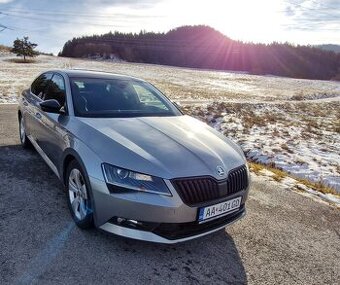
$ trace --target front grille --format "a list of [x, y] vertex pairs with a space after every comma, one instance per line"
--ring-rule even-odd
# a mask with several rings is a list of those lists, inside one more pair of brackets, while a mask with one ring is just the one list
[[234, 169], [229, 172], [227, 180], [219, 181], [211, 177], [196, 177], [190, 178], [174, 179], [171, 181], [174, 187], [184, 202], [189, 206], [206, 202], [229, 196], [245, 189], [248, 187], [248, 177], [246, 165], [242, 165], [242, 166]]

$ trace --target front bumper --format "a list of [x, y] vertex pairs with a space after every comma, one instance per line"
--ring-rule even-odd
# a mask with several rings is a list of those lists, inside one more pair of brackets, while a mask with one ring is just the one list
[[[201, 224], [205, 226], [200, 229], [200, 226], [195, 227], [194, 225], [191, 225], [191, 229], [177, 232], [178, 231], [171, 231], [171, 227], [175, 230], [179, 228], [184, 228], [188, 225], [186, 223], [180, 224], [161, 224], [153, 231], [148, 231], [127, 226], [122, 226], [115, 224], [111, 222], [108, 222], [98, 228], [103, 230], [117, 235], [139, 240], [167, 244], [172, 244], [176, 243], [183, 242], [205, 236], [212, 233], [222, 229], [229, 225], [230, 225], [244, 217], [246, 213], [246, 209], [242, 209], [237, 212], [222, 218], [211, 221], [210, 224]], [[168, 227], [168, 230], [162, 232], [162, 227]], [[195, 228], [190, 234], [190, 230], [194, 227]], [[190, 225], [187, 226], [190, 228]]]
[[241, 191], [223, 199], [227, 200], [242, 196], [241, 208], [237, 211], [211, 221], [199, 224], [197, 221], [199, 208], [217, 203], [223, 201], [215, 201], [204, 204], [189, 206], [183, 203], [170, 181], [165, 181], [172, 194], [172, 197], [138, 192], [113, 194], [109, 192], [105, 182], [94, 178], [90, 177], [92, 192], [94, 203], [94, 220], [97, 227], [105, 231], [122, 236], [135, 239], [168, 244], [176, 243], [200, 237], [222, 229], [226, 226], [242, 218], [245, 214], [245, 202], [247, 198], [248, 190]]

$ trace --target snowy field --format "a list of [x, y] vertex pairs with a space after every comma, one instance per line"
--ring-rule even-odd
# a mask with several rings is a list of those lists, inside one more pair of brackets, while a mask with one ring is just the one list
[[[338, 195], [329, 194], [329, 192], [340, 193], [340, 82], [292, 79], [270, 76], [260, 76], [238, 73], [190, 69], [144, 64], [120, 63], [39, 56], [35, 63], [27, 64], [12, 63], [13, 55], [2, 53], [0, 57], [0, 103], [16, 103], [18, 94], [31, 83], [34, 78], [42, 71], [55, 68], [79, 68], [99, 70], [121, 73], [142, 78], [154, 84], [173, 100], [181, 104], [185, 112], [205, 121], [240, 144], [250, 161], [257, 162], [281, 169], [292, 175], [279, 180], [282, 183], [286, 183], [287, 187], [314, 193], [313, 188], [301, 182], [303, 179], [332, 188], [317, 194], [322, 198], [340, 204]], [[268, 171], [259, 171], [257, 175], [272, 176]]]

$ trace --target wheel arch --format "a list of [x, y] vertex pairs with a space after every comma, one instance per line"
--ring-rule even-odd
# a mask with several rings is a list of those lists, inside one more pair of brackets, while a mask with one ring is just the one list
[[88, 176], [87, 170], [83, 161], [80, 156], [74, 149], [70, 148], [69, 148], [64, 151], [61, 168], [59, 172], [60, 172], [61, 175], [60, 176], [63, 184], [66, 185], [67, 181], [66, 180], [66, 176], [67, 168], [71, 161], [76, 160], [81, 166], [86, 175]]
[[89, 188], [89, 194], [91, 198], [92, 202], [93, 212], [94, 210], [94, 216], [93, 216], [95, 224], [96, 224], [96, 220], [95, 209], [96, 208], [95, 203], [94, 197], [92, 191], [91, 185], [87, 169], [83, 161], [77, 151], [72, 148], [67, 148], [64, 152], [60, 170], [59, 171], [60, 175], [60, 179], [64, 186], [66, 191], [67, 184], [66, 177], [68, 165], [69, 165], [71, 161], [76, 160], [80, 165], [85, 175], [85, 179]]

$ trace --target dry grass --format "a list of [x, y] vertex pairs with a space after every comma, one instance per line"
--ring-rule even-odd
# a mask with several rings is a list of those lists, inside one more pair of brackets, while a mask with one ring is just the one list
[[281, 149], [282, 149], [288, 152], [289, 153], [293, 153], [293, 152], [286, 143], [282, 143], [284, 144], [281, 144]]
[[275, 181], [279, 182], [286, 177], [289, 176], [288, 173], [285, 172], [272, 166], [270, 166], [258, 163], [252, 162], [247, 162], [249, 163], [249, 167], [251, 171], [258, 175], [261, 175], [261, 171], [264, 170], [268, 170], [273, 173], [273, 176], [271, 176]]
[[30, 58], [25, 60], [22, 58], [13, 58], [6, 60], [6, 61], [14, 63], [22, 63], [26, 64], [27, 62], [27, 64], [31, 63], [35, 63], [38, 62], [34, 59]]
[[246, 114], [242, 116], [243, 120], [243, 125], [245, 129], [250, 129], [255, 125], [262, 127], [266, 126], [266, 121], [263, 117], [259, 116], [254, 113], [251, 112]]
[[340, 194], [336, 192], [333, 188], [329, 187], [320, 181], [318, 182], [312, 182], [306, 179], [303, 179], [294, 177], [298, 182], [316, 191], [320, 192], [324, 194], [332, 194], [340, 197]]
[[[224, 135], [243, 139], [238, 143], [247, 142], [247, 136], [255, 133], [272, 134], [273, 139], [282, 137], [284, 140], [276, 145], [272, 145], [268, 154], [264, 153], [264, 155], [271, 155], [280, 154], [280, 150], [284, 155], [289, 156], [295, 153], [301, 139], [307, 141], [314, 143], [318, 140], [317, 149], [325, 154], [336, 151], [336, 146], [332, 145], [334, 137], [333, 133], [340, 130], [340, 106], [339, 102], [325, 102], [316, 104], [312, 103], [276, 104], [271, 105], [269, 109], [265, 104], [257, 104], [217, 102], [209, 105], [205, 108], [190, 106], [185, 106], [185, 112], [209, 123], [214, 123], [218, 119], [223, 119], [221, 126], [221, 131]], [[309, 158], [298, 157], [289, 159], [290, 162], [297, 165], [302, 165], [309, 164]], [[279, 181], [282, 180], [282, 175], [278, 173], [273, 178]], [[225, 127], [228, 122], [233, 123], [234, 127]], [[275, 169], [278, 167], [274, 164], [267, 167]], [[262, 149], [261, 143], [257, 142], [257, 148]], [[291, 127], [295, 128], [292, 135]], [[317, 185], [320, 189], [326, 189]]]
[[292, 96], [291, 99], [297, 101], [299, 101], [304, 100], [304, 96], [303, 92], [298, 92], [298, 93]]
[[340, 134], [340, 119], [339, 119], [335, 121], [333, 125], [333, 128], [334, 132], [335, 132], [339, 134]]
[[252, 162], [248, 162], [249, 167], [251, 171], [257, 175], [260, 175], [260, 172], [264, 169], [266, 169], [266, 166], [262, 164]]
[[302, 159], [299, 158], [294, 161], [294, 162], [299, 165], [304, 165], [306, 162]]
[[286, 172], [274, 167], [258, 163], [252, 162], [248, 162], [251, 171], [258, 175], [261, 175], [261, 171], [265, 169], [273, 173], [273, 176], [270, 177], [274, 179], [274, 180], [278, 182], [282, 181], [285, 177], [289, 177], [296, 180], [297, 182], [306, 186], [307, 187], [324, 194], [332, 194], [339, 197], [340, 193], [338, 193], [332, 188], [326, 185], [321, 181], [317, 182], [312, 182], [308, 180], [293, 176]]
[[10, 52], [11, 48], [7, 46], [3, 45], [0, 44], [0, 51]]

